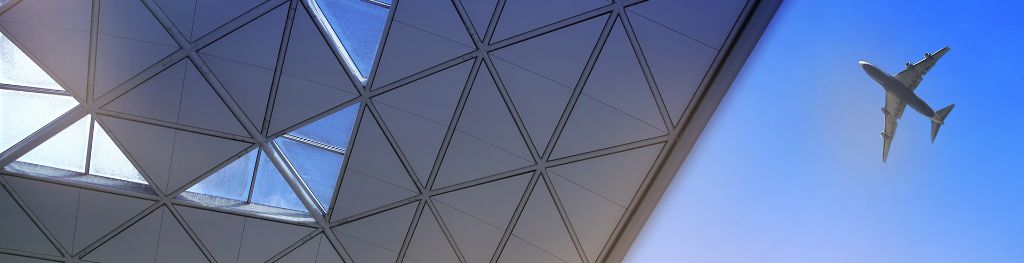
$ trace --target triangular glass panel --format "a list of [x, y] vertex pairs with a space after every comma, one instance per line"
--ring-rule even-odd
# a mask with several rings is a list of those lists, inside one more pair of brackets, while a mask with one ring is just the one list
[[266, 154], [258, 149], [254, 149], [210, 175], [181, 194], [179, 198], [209, 205], [255, 212], [271, 216], [281, 216], [297, 218], [308, 218], [305, 207], [285, 181], [277, 168], [267, 159]]
[[0, 83], [56, 90], [63, 90], [61, 87], [8, 38], [0, 33]]
[[258, 156], [258, 149], [253, 149], [238, 159], [230, 163], [226, 166], [215, 172], [205, 179], [185, 191], [195, 193], [242, 201], [247, 200], [249, 194]]
[[17, 162], [33, 164], [65, 170], [80, 173], [85, 173], [89, 140], [90, 118], [86, 117], [79, 120], [43, 143], [39, 145], [17, 160]]
[[106, 132], [104, 128], [89, 115], [84, 117], [34, 148], [4, 169], [40, 176], [60, 177], [65, 179], [142, 192], [151, 193], [152, 189], [145, 187], [148, 183], [139, 170]]
[[6, 150], [76, 105], [78, 104], [73, 98], [66, 96], [53, 95], [0, 89], [0, 136], [0, 151]]
[[275, 140], [285, 157], [298, 173], [304, 184], [313, 194], [322, 207], [326, 209], [332, 202], [353, 128], [355, 124], [360, 107], [357, 103], [285, 135]]
[[142, 176], [139, 171], [118, 147], [102, 127], [102, 126], [94, 122], [93, 139], [90, 158], [89, 173], [94, 175], [144, 184], [148, 184]]
[[362, 77], [368, 76], [373, 65], [388, 16], [391, 9], [391, 1], [387, 0], [316, 0], [314, 6], [315, 12], [324, 25], [330, 28], [337, 42], [344, 49], [342, 53], [350, 66], [354, 66]]

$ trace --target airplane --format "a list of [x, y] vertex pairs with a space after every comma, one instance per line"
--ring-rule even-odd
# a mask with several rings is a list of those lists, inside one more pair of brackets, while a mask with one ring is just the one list
[[933, 54], [925, 53], [925, 58], [914, 64], [907, 63], [905, 69], [897, 74], [891, 76], [868, 62], [864, 61], [858, 62], [866, 73], [886, 91], [886, 99], [885, 106], [881, 109], [885, 118], [885, 127], [881, 134], [883, 141], [882, 161], [885, 163], [895, 132], [897, 120], [901, 118], [904, 110], [908, 105], [919, 113], [930, 119], [932, 123], [931, 140], [933, 144], [940, 127], [955, 105], [951, 104], [939, 110], [935, 111], [923, 100], [914, 93], [924, 76], [949, 49], [949, 47], [944, 47]]

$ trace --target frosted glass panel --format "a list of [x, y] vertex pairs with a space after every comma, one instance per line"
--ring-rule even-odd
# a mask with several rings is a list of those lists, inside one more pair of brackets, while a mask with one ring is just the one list
[[254, 203], [283, 208], [301, 211], [307, 211], [304, 206], [284, 179], [277, 168], [266, 158], [260, 158], [254, 187], [253, 198]]
[[26, 55], [5, 36], [0, 33], [0, 83], [11, 84], [36, 87], [59, 90], [64, 90]]
[[186, 191], [190, 192], [203, 194], [242, 201], [246, 201], [247, 199], [256, 165], [258, 151], [254, 149], [201, 181]]
[[294, 167], [307, 186], [316, 197], [321, 206], [326, 208], [331, 202], [336, 184], [338, 181], [344, 158], [342, 155], [306, 144], [301, 143], [287, 139], [278, 139], [275, 140], [288, 160]]
[[84, 173], [87, 151], [90, 121], [90, 117], [85, 117], [59, 133], [34, 149], [19, 159], [18, 161], [53, 167]]
[[0, 128], [0, 152], [7, 149], [78, 104], [72, 97], [5, 90], [0, 90]]
[[371, 3], [361, 0], [317, 0], [317, 4], [333, 30], [339, 39], [361, 74], [365, 76], [369, 76], [369, 71], [373, 64], [387, 18], [389, 9], [377, 4]]
[[89, 173], [94, 175], [123, 180], [144, 184], [148, 184], [139, 172], [120, 149], [116, 145], [100, 125], [96, 124], [94, 129], [92, 153]]
[[347, 147], [359, 110], [359, 104], [357, 103], [342, 110], [307, 125], [290, 133], [291, 135], [308, 139], [343, 149]]

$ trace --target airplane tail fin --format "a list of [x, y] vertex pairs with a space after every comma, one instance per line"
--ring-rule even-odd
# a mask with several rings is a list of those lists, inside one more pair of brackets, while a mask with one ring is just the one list
[[940, 128], [944, 123], [944, 121], [950, 112], [951, 112], [955, 105], [952, 104], [935, 112], [935, 115], [932, 120], [931, 139], [933, 143], [935, 139]]

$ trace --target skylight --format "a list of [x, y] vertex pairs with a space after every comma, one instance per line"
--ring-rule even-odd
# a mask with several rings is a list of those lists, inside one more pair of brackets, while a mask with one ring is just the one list
[[[0, 34], [0, 128], [0, 150], [5, 150], [16, 144], [75, 106], [78, 102], [66, 94], [53, 93], [44, 90], [64, 90], [12, 42], [4, 36]], [[35, 147], [6, 169], [27, 169], [36, 174], [65, 176], [69, 173], [81, 176], [89, 175], [141, 184], [147, 184], [139, 172], [91, 115], [81, 119]], [[44, 168], [62, 172], [43, 173], [35, 171]]]
[[318, 8], [318, 14], [332, 31], [347, 57], [348, 62], [356, 68], [362, 77], [368, 76], [373, 65], [377, 51], [390, 8], [391, 0], [313, 0], [311, 5]]
[[[298, 173], [304, 185], [314, 196], [323, 209], [327, 209], [332, 201], [335, 189], [339, 179], [347, 147], [360, 105], [357, 103], [273, 140], [287, 161]], [[186, 191], [189, 193], [200, 194], [233, 200], [237, 203], [256, 204], [298, 211], [307, 211], [278, 170], [261, 151], [253, 150], [222, 168]], [[198, 197], [191, 199], [202, 202]]]

